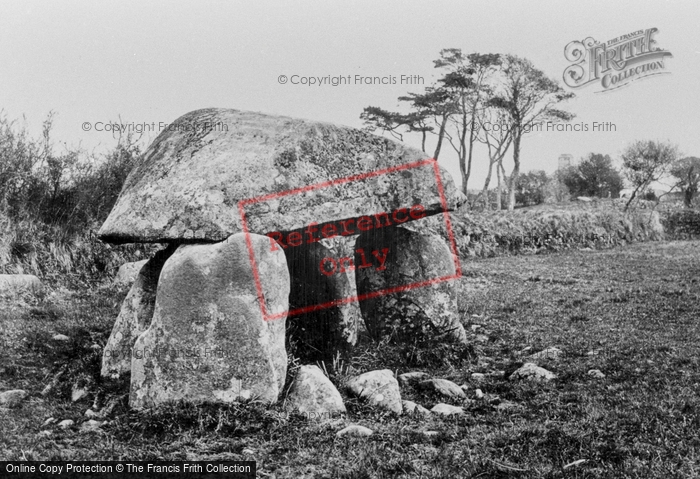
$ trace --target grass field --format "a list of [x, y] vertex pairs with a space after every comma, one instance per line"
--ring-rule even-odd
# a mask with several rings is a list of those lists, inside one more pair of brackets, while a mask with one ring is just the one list
[[[23, 388], [32, 396], [18, 409], [0, 410], [0, 460], [41, 459], [78, 459], [257, 460], [259, 477], [334, 478], [407, 477], [415, 478], [508, 477], [623, 477], [700, 477], [700, 241], [638, 243], [606, 250], [570, 251], [552, 254], [465, 260], [459, 307], [473, 346], [464, 351], [399, 349], [362, 341], [353, 358], [325, 366], [338, 386], [351, 375], [386, 366], [400, 373], [418, 369], [468, 386], [468, 401], [452, 403], [466, 408], [464, 417], [411, 417], [386, 414], [347, 398], [348, 418], [322, 422], [284, 413], [280, 407], [269, 409], [253, 404], [227, 407], [175, 405], [140, 413], [129, 411], [124, 404], [128, 383], [102, 383], [98, 375], [101, 352], [126, 290], [106, 286], [87, 292], [60, 290], [40, 301], [8, 302], [0, 305], [0, 390]], [[550, 383], [513, 382], [505, 377], [531, 354], [552, 345], [564, 351], [562, 358], [537, 361], [559, 377]], [[87, 433], [79, 428], [94, 401], [117, 404], [105, 425]], [[374, 429], [374, 435], [364, 438], [336, 438], [335, 433], [350, 422]], [[401, 395], [429, 408], [445, 399], [408, 388]], [[87, 397], [72, 403], [70, 395], [75, 382], [91, 391]], [[65, 430], [43, 423], [49, 418], [75, 420], [75, 425]], [[41, 392], [59, 373], [55, 388], [44, 396]], [[597, 380], [586, 373], [599, 368], [607, 377]], [[480, 383], [470, 379], [473, 371], [487, 374]], [[69, 336], [69, 342], [51, 339], [57, 332]], [[475, 398], [476, 387], [485, 393], [484, 399]]]

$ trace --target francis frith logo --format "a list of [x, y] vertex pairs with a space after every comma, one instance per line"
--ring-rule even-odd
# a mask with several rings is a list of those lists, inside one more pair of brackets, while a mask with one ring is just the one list
[[671, 73], [666, 70], [666, 59], [672, 57], [671, 53], [656, 46], [655, 34], [659, 31], [656, 27], [643, 30], [639, 30], [601, 43], [590, 37], [580, 41], [572, 41], [565, 48], [565, 57], [571, 64], [564, 71], [563, 79], [566, 85], [572, 88], [580, 88], [595, 83], [599, 84], [602, 89], [595, 93], [611, 91], [627, 85], [634, 81], [656, 75]]

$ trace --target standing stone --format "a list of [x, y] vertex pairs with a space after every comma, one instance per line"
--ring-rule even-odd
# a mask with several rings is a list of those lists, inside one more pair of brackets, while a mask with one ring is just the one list
[[301, 366], [298, 372], [285, 405], [289, 410], [296, 411], [310, 419], [328, 419], [336, 415], [345, 414], [346, 409], [339, 392], [318, 366], [311, 365]]
[[102, 367], [101, 372], [102, 376], [115, 378], [131, 370], [131, 362], [132, 348], [136, 340], [149, 326], [154, 312], [158, 279], [165, 262], [177, 249], [177, 245], [172, 245], [167, 248], [157, 252], [153, 258], [147, 261], [139, 271], [135, 280], [123, 303], [103, 353]]
[[[253, 234], [249, 236], [261, 289], [256, 288], [256, 280], [244, 233], [238, 233], [215, 245], [181, 245], [164, 265], [159, 278], [154, 315], [150, 326], [136, 341], [132, 362], [130, 406], [139, 408], [172, 401], [231, 403], [235, 401], [255, 399], [270, 403], [276, 402], [285, 380], [287, 361], [284, 338], [290, 283], [286, 260], [282, 251], [271, 251], [269, 238]], [[264, 321], [259, 292], [263, 297], [267, 315], [283, 315], [277, 319]]]
[[304, 360], [332, 360], [338, 353], [347, 354], [357, 341], [358, 329], [361, 315], [357, 301], [328, 305], [335, 301], [356, 296], [354, 271], [338, 272], [331, 275], [323, 274], [320, 266], [325, 258], [353, 257], [352, 248], [354, 238], [344, 238], [350, 247], [339, 241], [330, 242], [326, 240], [284, 249], [291, 277], [290, 311], [301, 310], [306, 312], [291, 315], [288, 319], [288, 332], [291, 340], [298, 345], [295, 355]]
[[132, 284], [137, 278], [141, 270], [148, 260], [143, 260], [139, 261], [133, 262], [128, 262], [121, 265], [118, 270], [113, 283], [120, 284]]
[[[359, 236], [356, 245], [357, 251], [362, 250], [364, 255], [356, 253], [355, 260], [359, 296], [454, 275], [456, 270], [454, 258], [446, 243], [437, 236], [417, 233], [400, 227], [384, 227]], [[368, 332], [376, 339], [392, 334], [403, 340], [413, 339], [417, 335], [427, 335], [463, 343], [467, 341], [466, 333], [459, 320], [455, 281], [449, 280], [420, 286], [404, 291], [378, 294], [360, 302], [360, 307]], [[374, 266], [362, 268], [361, 264], [374, 262]], [[384, 263], [380, 267], [378, 260], [386, 255]]]

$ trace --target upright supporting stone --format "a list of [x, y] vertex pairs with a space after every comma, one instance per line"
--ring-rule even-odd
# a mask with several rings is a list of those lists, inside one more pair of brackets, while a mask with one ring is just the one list
[[[180, 246], [164, 265], [158, 286], [154, 316], [150, 326], [136, 341], [132, 363], [130, 406], [140, 408], [173, 401], [229, 403], [235, 401], [256, 399], [271, 403], [276, 401], [285, 381], [287, 361], [284, 339], [286, 318], [264, 321], [245, 234], [237, 233], [218, 244]], [[287, 312], [290, 286], [288, 269], [284, 254], [280, 250], [271, 252], [269, 238], [250, 234], [255, 262], [268, 316]]]
[[138, 274], [122, 305], [103, 353], [102, 366], [101, 372], [102, 376], [116, 378], [131, 370], [131, 362], [132, 348], [136, 340], [148, 327], [153, 317], [158, 279], [164, 263], [177, 250], [177, 245], [171, 245], [164, 249], [159, 251], [143, 265]]
[[[371, 255], [387, 256], [383, 267], [361, 267], [364, 258], [357, 252], [355, 258], [358, 294], [362, 295], [423, 282], [455, 274], [455, 263], [451, 252], [446, 243], [438, 236], [416, 233], [400, 227], [384, 227], [359, 236], [356, 245], [357, 251], [362, 251], [367, 258]], [[374, 296], [360, 302], [360, 307], [368, 332], [375, 338], [393, 334], [403, 340], [413, 338], [418, 334], [428, 334], [434, 337], [440, 337], [466, 344], [466, 334], [459, 320], [456, 297], [456, 288], [453, 281], [442, 281], [402, 291]]]
[[338, 304], [330, 307], [322, 306], [334, 301], [356, 296], [355, 279], [353, 270], [324, 275], [320, 267], [324, 258], [353, 257], [354, 238], [343, 238], [344, 242], [324, 240], [285, 249], [291, 280], [290, 311], [297, 309], [306, 309], [304, 313], [291, 315], [288, 319], [288, 328], [291, 339], [298, 344], [297, 355], [304, 360], [331, 360], [338, 352], [346, 353], [356, 344], [361, 312], [356, 302]]

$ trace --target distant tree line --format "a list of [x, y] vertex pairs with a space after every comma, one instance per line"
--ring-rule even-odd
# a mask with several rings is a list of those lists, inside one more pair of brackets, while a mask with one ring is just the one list
[[550, 176], [543, 171], [531, 171], [520, 175], [516, 183], [516, 203], [526, 206], [543, 203], [548, 197], [555, 201], [563, 201], [564, 195], [573, 197], [618, 198], [625, 187], [625, 179], [631, 187], [625, 206], [628, 207], [637, 199], [657, 200], [656, 194], [650, 188], [653, 183], [662, 180], [671, 181], [668, 193], [676, 191], [681, 193], [686, 207], [692, 207], [697, 201], [700, 188], [700, 159], [696, 157], [683, 157], [679, 154], [678, 147], [669, 143], [650, 141], [636, 141], [627, 147], [621, 155], [622, 167], [617, 170], [610, 156], [598, 153], [591, 153], [576, 164], [559, 170]]

